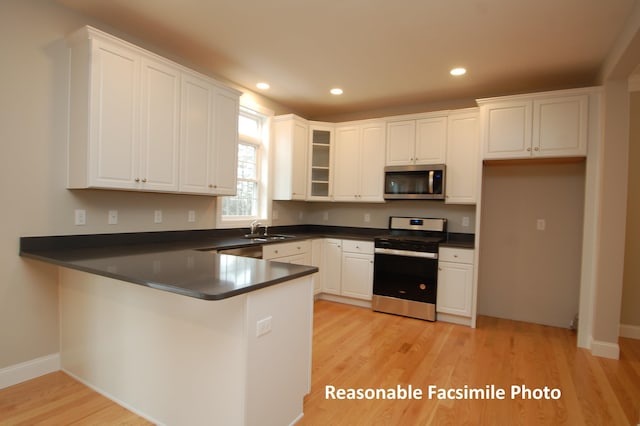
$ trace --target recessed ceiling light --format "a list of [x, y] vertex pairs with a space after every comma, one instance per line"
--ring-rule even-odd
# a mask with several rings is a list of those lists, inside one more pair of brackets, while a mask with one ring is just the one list
[[332, 88], [330, 91], [331, 94], [335, 95], [339, 95], [343, 94], [343, 90], [339, 88]]
[[270, 85], [268, 83], [264, 82], [260, 82], [256, 84], [257, 89], [266, 90], [270, 88]]
[[453, 68], [450, 72], [451, 75], [454, 76], [460, 76], [465, 74], [467, 69], [460, 67], [456, 68]]

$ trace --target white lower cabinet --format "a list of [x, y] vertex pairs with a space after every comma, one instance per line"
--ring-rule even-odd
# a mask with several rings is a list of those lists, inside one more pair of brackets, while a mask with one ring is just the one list
[[324, 270], [322, 286], [322, 292], [330, 294], [339, 295], [341, 294], [341, 281], [342, 247], [342, 239], [324, 239], [322, 265]]
[[342, 250], [342, 258], [341, 267], [342, 271], [341, 286], [341, 295], [370, 301], [372, 298], [373, 274], [374, 246], [372, 242], [344, 240]]
[[373, 242], [354, 240], [326, 239], [324, 241], [322, 265], [324, 269], [322, 292], [335, 295], [370, 301], [372, 297], [374, 247]]
[[436, 306], [437, 313], [442, 313], [470, 317], [472, 312], [473, 267], [474, 249], [465, 249], [445, 247], [440, 247], [439, 252], [437, 301]]
[[312, 250], [311, 241], [307, 240], [300, 241], [272, 244], [263, 246], [263, 259], [287, 263], [306, 265], [312, 265]]

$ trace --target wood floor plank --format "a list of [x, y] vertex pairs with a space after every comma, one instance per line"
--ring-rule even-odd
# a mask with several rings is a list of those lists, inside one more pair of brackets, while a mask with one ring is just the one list
[[[440, 322], [431, 322], [374, 312], [370, 310], [326, 301], [317, 301], [314, 310], [312, 388], [304, 403], [304, 416], [298, 424], [302, 426], [311, 425], [496, 425], [637, 425], [640, 420], [640, 340], [620, 338], [620, 361], [593, 357], [589, 351], [576, 347], [576, 334], [570, 330], [487, 317], [478, 318], [476, 329]], [[151, 424], [61, 372], [56, 372], [0, 391], [0, 425], [146, 425]], [[512, 384], [531, 388], [559, 388], [563, 394], [559, 400], [538, 400], [507, 397], [503, 400], [477, 399], [428, 399], [427, 392], [430, 384], [442, 389], [482, 389], [492, 385], [510, 392]], [[412, 386], [423, 391], [422, 399], [390, 400], [332, 400], [324, 395], [327, 384], [344, 389], [384, 389]]]
[[[570, 330], [487, 317], [478, 318], [478, 329], [437, 322], [433, 323], [374, 312], [360, 308], [319, 301], [315, 308], [313, 369], [312, 390], [305, 400], [305, 415], [299, 425], [406, 424], [430, 425], [463, 424], [484, 425], [507, 424], [538, 425], [627, 424], [635, 426], [640, 414], [640, 381], [637, 370], [640, 360], [640, 341], [621, 338], [621, 360], [610, 360], [594, 357], [587, 351], [576, 347], [576, 334]], [[559, 388], [563, 395], [557, 400], [523, 399], [509, 396], [504, 400], [424, 399], [411, 401], [385, 400], [332, 400], [324, 397], [327, 384], [346, 389], [394, 387], [398, 385], [420, 387], [425, 390], [432, 384], [445, 389], [480, 388], [490, 385], [510, 391], [512, 385], [524, 386], [528, 391], [547, 388]]]

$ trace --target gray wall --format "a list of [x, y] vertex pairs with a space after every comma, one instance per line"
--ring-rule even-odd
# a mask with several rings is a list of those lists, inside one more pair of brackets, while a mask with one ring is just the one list
[[[585, 170], [584, 162], [576, 164], [518, 165], [484, 166], [481, 236], [478, 293], [478, 314], [563, 327], [568, 327], [578, 309], [581, 265]], [[546, 220], [546, 230], [537, 230], [537, 219]]]

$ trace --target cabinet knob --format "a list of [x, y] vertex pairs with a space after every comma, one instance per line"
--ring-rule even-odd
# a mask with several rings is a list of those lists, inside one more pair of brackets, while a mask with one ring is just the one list
[[213, 184], [209, 184], [208, 187], [210, 188], [214, 188], [214, 185]]
[[529, 147], [527, 147], [527, 151], [530, 152], [531, 150], [531, 148]]
[[146, 183], [147, 181], [146, 177], [145, 179], [144, 177], [142, 180], [143, 183]]
[[277, 254], [280, 252], [277, 250], [275, 250], [274, 253]]
[[140, 182], [140, 179], [139, 178], [135, 178], [135, 182]]
[[534, 150], [534, 151], [538, 151], [541, 149], [539, 147], [535, 147]]

